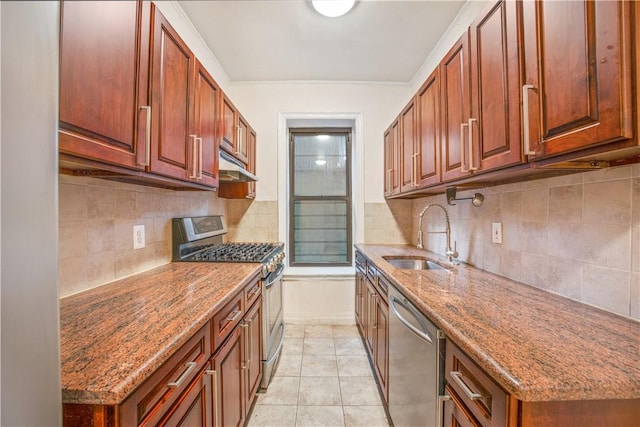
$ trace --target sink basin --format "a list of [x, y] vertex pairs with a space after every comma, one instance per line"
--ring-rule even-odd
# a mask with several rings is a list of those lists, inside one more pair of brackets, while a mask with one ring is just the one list
[[393, 265], [396, 268], [401, 269], [424, 270], [441, 270], [446, 268], [438, 264], [425, 258], [415, 257], [383, 257], [386, 261]]

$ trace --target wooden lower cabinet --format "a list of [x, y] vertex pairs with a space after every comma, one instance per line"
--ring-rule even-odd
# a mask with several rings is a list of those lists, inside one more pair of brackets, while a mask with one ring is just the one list
[[214, 426], [240, 426], [244, 425], [245, 415], [244, 373], [243, 364], [244, 360], [243, 353], [244, 347], [241, 328], [236, 328], [212, 358], [214, 388], [213, 395]]
[[387, 303], [380, 297], [378, 297], [374, 308], [375, 312], [374, 339], [374, 357], [373, 357], [376, 375], [385, 401], [388, 402], [388, 355], [389, 351], [388, 332], [389, 308]]
[[469, 410], [451, 388], [447, 387], [445, 390], [450, 399], [444, 402], [443, 415], [443, 426], [458, 427], [482, 427], [475, 419]]
[[209, 364], [207, 364], [207, 368], [203, 370], [165, 415], [161, 421], [157, 424], [159, 426], [174, 427], [208, 427], [212, 426], [211, 399], [211, 381], [209, 377]]
[[260, 297], [249, 311], [248, 311], [243, 324], [243, 332], [245, 340], [245, 365], [246, 369], [245, 390], [245, 402], [246, 412], [248, 413], [254, 398], [260, 386], [263, 373], [261, 360], [262, 352], [262, 341], [261, 337], [262, 329], [262, 300]]

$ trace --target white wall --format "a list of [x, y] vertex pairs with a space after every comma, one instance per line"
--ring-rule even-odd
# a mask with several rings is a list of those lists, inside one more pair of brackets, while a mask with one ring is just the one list
[[305, 277], [285, 277], [283, 284], [283, 318], [286, 323], [301, 324], [313, 323], [336, 324], [355, 324], [355, 283], [353, 277], [340, 276], [336, 277], [309, 276]]
[[61, 424], [61, 394], [59, 360], [59, 319], [57, 273], [58, 268], [57, 247], [57, 175], [58, 38], [59, 2], [5, 2], [1, 2], [2, 115], [1, 120], [2, 145], [1, 164], [2, 223], [1, 228], [2, 263], [1, 279], [2, 417], [1, 426], [56, 426]]

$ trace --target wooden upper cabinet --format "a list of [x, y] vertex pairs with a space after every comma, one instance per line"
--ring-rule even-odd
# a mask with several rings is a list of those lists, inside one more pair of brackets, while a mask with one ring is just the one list
[[520, 74], [519, 23], [520, 3], [512, 1], [499, 0], [491, 3], [469, 28], [471, 79], [471, 113], [468, 122], [470, 154], [469, 169], [478, 172], [522, 163], [520, 108], [521, 81]]
[[200, 180], [202, 184], [217, 188], [219, 182], [218, 169], [219, 156], [218, 151], [218, 119], [220, 89], [216, 83], [199, 61], [196, 61], [196, 90], [195, 115], [195, 126], [193, 131], [197, 139], [197, 150], [191, 158], [195, 160], [190, 177]]
[[66, 1], [61, 3], [59, 133], [59, 149], [61, 153], [74, 155], [132, 169], [143, 169], [145, 158], [145, 133], [146, 121], [150, 120], [143, 106], [147, 106], [150, 2], [132, 1], [102, 2], [98, 10], [93, 2]]
[[237, 109], [236, 108], [226, 94], [223, 93], [221, 99], [221, 114], [220, 119], [221, 121], [220, 128], [221, 135], [220, 148], [235, 156], [235, 148], [237, 144], [237, 139], [238, 135], [236, 126], [238, 115]]
[[416, 188], [416, 162], [417, 158], [416, 141], [416, 117], [415, 98], [412, 98], [400, 114], [400, 122], [401, 120], [400, 131], [399, 149], [400, 157], [400, 191], [404, 192], [412, 190]]
[[[256, 142], [257, 144], [257, 136], [255, 131], [253, 128], [249, 128], [248, 135], [249, 135], [248, 142], [248, 161], [247, 170], [257, 176], [256, 166], [257, 158], [256, 160], [257, 150]], [[255, 198], [256, 194], [256, 182], [252, 181], [247, 183], [248, 191], [247, 198]]]
[[440, 144], [439, 85], [438, 70], [436, 69], [427, 79], [416, 95], [417, 117], [417, 138], [416, 142], [417, 156], [417, 165], [416, 178], [418, 187], [424, 187], [430, 185], [440, 183]]
[[442, 181], [447, 181], [469, 175], [469, 159], [468, 152], [469, 132], [470, 104], [469, 51], [468, 32], [466, 32], [449, 51], [439, 65], [441, 104], [440, 102], [441, 126], [441, 164]]
[[524, 131], [530, 142], [531, 150], [538, 156], [545, 157], [606, 143], [633, 138], [632, 74], [631, 35], [632, 2], [610, 1], [546, 1], [542, 2], [522, 2], [523, 12], [526, 85], [523, 92], [529, 110]]
[[189, 131], [193, 128], [193, 108], [195, 92], [194, 81], [195, 57], [186, 44], [178, 35], [158, 9], [154, 6], [153, 22], [151, 71], [152, 93], [151, 97], [152, 115], [152, 135], [150, 171], [187, 181], [192, 169], [193, 154], [197, 149], [196, 136]]
[[250, 127], [246, 119], [242, 115], [238, 113], [237, 132], [237, 142], [234, 155], [237, 159], [246, 164], [247, 164], [249, 160], [248, 155], [249, 135], [249, 131]]
[[387, 130], [384, 135], [384, 192], [385, 196], [393, 195], [398, 193], [400, 189], [400, 182], [399, 178], [400, 170], [400, 154], [399, 150], [400, 130], [400, 123], [398, 117]]

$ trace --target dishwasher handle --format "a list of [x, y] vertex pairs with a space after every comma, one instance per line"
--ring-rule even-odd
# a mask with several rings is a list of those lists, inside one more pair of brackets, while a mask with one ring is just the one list
[[392, 295], [390, 297], [390, 306], [394, 314], [402, 324], [408, 328], [412, 332], [417, 336], [429, 344], [433, 344], [433, 340], [429, 335], [427, 331], [422, 331], [418, 329], [402, 316], [398, 311], [396, 304], [400, 305], [407, 310], [410, 311], [410, 309]]

